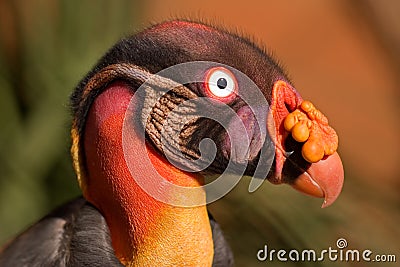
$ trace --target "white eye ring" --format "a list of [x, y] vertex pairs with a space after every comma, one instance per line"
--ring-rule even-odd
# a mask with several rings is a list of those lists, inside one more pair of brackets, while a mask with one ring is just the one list
[[209, 96], [215, 98], [220, 99], [224, 99], [229, 97], [234, 96], [237, 91], [237, 82], [235, 77], [233, 73], [227, 69], [223, 67], [214, 67], [208, 71], [206, 76], [205, 83], [206, 91]]

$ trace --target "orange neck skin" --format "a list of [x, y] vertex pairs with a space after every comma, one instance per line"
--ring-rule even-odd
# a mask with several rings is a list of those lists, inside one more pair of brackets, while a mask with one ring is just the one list
[[[112, 244], [117, 257], [125, 266], [211, 266], [213, 258], [213, 244], [211, 230], [206, 206], [192, 207], [177, 207], [157, 201], [146, 193], [135, 181], [126, 164], [122, 146], [122, 130], [125, 113], [133, 94], [126, 84], [120, 83], [115, 83], [97, 97], [90, 109], [87, 120], [84, 137], [84, 143], [87, 171], [83, 193], [86, 199], [97, 207], [105, 217], [111, 233]], [[148, 155], [152, 163], [160, 175], [170, 182], [183, 186], [197, 187], [202, 185], [204, 181], [198, 175], [184, 172], [174, 167], [147, 144]], [[135, 155], [138, 165], [146, 155]], [[143, 177], [147, 177], [146, 173], [139, 173]], [[131, 147], [135, 151], [135, 142]]]

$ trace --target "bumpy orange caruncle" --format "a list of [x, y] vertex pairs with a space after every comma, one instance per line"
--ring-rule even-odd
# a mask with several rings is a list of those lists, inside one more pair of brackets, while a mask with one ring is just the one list
[[294, 111], [288, 114], [284, 121], [284, 127], [286, 131], [291, 132], [293, 139], [299, 142], [304, 142], [302, 149], [302, 155], [304, 159], [311, 163], [317, 162], [325, 156], [332, 155], [337, 150], [338, 144], [338, 137], [335, 131], [328, 123], [328, 119], [309, 101], [303, 101]]

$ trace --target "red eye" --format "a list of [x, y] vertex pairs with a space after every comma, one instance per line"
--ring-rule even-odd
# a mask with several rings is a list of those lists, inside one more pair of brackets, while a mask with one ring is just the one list
[[206, 75], [205, 80], [205, 86], [206, 92], [209, 97], [217, 99], [223, 101], [230, 101], [234, 96], [235, 98], [238, 88], [237, 81], [233, 73], [227, 69], [223, 67], [215, 67], [210, 69], [209, 69]]

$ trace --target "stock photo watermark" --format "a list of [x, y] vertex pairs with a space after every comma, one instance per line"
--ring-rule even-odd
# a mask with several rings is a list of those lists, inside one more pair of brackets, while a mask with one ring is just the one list
[[328, 248], [320, 250], [310, 249], [305, 249], [301, 250], [295, 249], [287, 250], [289, 249], [271, 249], [266, 243], [264, 247], [258, 250], [256, 255], [258, 260], [262, 262], [275, 262], [273, 261], [285, 262], [289, 261], [294, 262], [322, 262], [326, 261], [335, 262], [372, 262], [389, 263], [396, 262], [397, 259], [395, 254], [378, 254], [369, 249], [352, 249], [348, 248], [348, 241], [344, 238], [339, 238], [336, 242], [336, 247], [329, 246]]
[[[127, 65], [125, 70], [135, 79], [144, 80], [143, 84], [137, 89], [131, 100], [124, 119], [123, 132], [123, 145], [125, 160], [131, 173], [149, 173], [146, 177], [132, 175], [137, 183], [144, 191], [157, 200], [174, 206], [187, 207], [201, 206], [218, 200], [234, 188], [243, 176], [252, 154], [258, 157], [258, 164], [249, 185], [249, 192], [254, 192], [266, 180], [254, 177], [266, 177], [272, 165], [275, 152], [275, 146], [266, 128], [269, 105], [261, 91], [253, 81], [242, 72], [226, 65], [203, 61], [193, 61], [172, 66], [161, 71], [156, 74], [151, 74], [134, 66]], [[225, 129], [231, 144], [227, 152], [232, 152], [224, 169], [217, 179], [202, 186], [194, 187], [186, 187], [171, 183], [159, 174], [149, 158], [145, 156], [141, 158], [141, 164], [136, 164], [135, 155], [147, 155], [146, 134], [148, 127], [155, 127], [148, 121], [159, 117], [158, 128], [152, 131], [158, 133], [148, 136], [160, 147], [168, 161], [178, 169], [188, 172], [200, 172], [208, 168], [215, 159], [217, 152], [217, 144], [210, 138], [205, 138], [198, 142], [199, 153], [194, 154], [182, 153], [182, 134], [191, 122], [201, 119], [208, 119], [216, 122]], [[211, 102], [210, 97], [194, 97], [184, 87], [188, 84], [205, 83], [203, 74], [208, 70], [212, 72], [207, 83], [216, 93], [218, 101]], [[224, 102], [225, 95], [234, 94], [240, 97], [247, 106], [237, 111]], [[255, 126], [252, 131], [259, 141], [255, 143], [249, 133], [238, 113], [247, 116], [254, 113]], [[170, 101], [169, 94], [179, 95], [182, 101]], [[240, 81], [242, 88], [241, 92], [237, 90], [236, 78]], [[168, 110], [163, 109], [160, 103], [168, 102]], [[132, 132], [136, 133], [136, 139], [132, 140]], [[222, 79], [224, 84], [216, 84]], [[181, 113], [187, 114], [182, 118]], [[137, 104], [145, 102], [143, 106]], [[226, 88], [223, 91], [219, 86]], [[265, 112], [256, 112], [258, 109]]]

